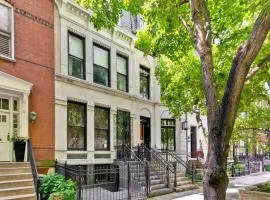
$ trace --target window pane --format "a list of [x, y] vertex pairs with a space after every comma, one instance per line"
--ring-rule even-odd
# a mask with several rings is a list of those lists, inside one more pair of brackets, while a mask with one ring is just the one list
[[94, 82], [100, 84], [107, 86], [108, 86], [108, 69], [95, 65], [94, 66]]
[[68, 149], [85, 149], [85, 139], [84, 137], [85, 133], [85, 129], [82, 127], [68, 127]]
[[127, 91], [127, 78], [126, 76], [119, 73], [117, 73], [117, 88], [118, 90]]
[[19, 125], [19, 114], [13, 114], [13, 133], [16, 134], [20, 131], [18, 131]]
[[75, 58], [76, 57], [70, 56], [69, 57], [69, 75], [72, 76], [83, 79], [84, 78], [83, 75], [84, 72], [83, 67], [84, 65], [83, 60]]
[[74, 126], [85, 127], [85, 105], [83, 104], [81, 104], [69, 102], [68, 105], [68, 125], [70, 126]]
[[95, 114], [94, 112], [95, 118], [94, 116], [95, 124], [95, 128], [101, 129], [105, 129], [109, 130], [109, 110], [105, 108], [101, 108], [97, 107], [95, 109]]
[[18, 102], [19, 101], [15, 100], [13, 102], [13, 109], [14, 111], [18, 111]]
[[105, 68], [109, 68], [109, 51], [96, 46], [94, 46], [94, 64], [101, 66]]
[[84, 59], [84, 40], [80, 38], [70, 34], [69, 37], [69, 54], [70, 54], [79, 58]]
[[11, 9], [6, 6], [0, 4], [0, 17], [1, 21], [0, 26], [0, 30], [4, 31], [8, 33], [10, 33], [11, 28], [10, 27], [11, 11]]
[[108, 130], [103, 130], [95, 129], [95, 150], [108, 150], [109, 148], [109, 134]]
[[7, 99], [2, 98], [1, 101], [1, 107], [0, 108], [4, 110], [9, 110], [9, 100]]
[[120, 56], [117, 56], [117, 72], [122, 74], [127, 75], [127, 59]]
[[143, 98], [149, 98], [150, 94], [149, 96], [149, 92], [150, 76], [150, 70], [142, 67], [140, 69], [140, 93]]

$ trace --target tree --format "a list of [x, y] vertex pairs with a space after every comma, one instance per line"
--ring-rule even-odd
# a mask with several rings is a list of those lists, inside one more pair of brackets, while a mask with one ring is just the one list
[[178, 115], [185, 111], [190, 111], [193, 105], [197, 105], [206, 110], [208, 122], [208, 153], [205, 167], [204, 186], [204, 199], [213, 199], [225, 200], [228, 181], [226, 167], [229, 144], [236, 118], [241, 112], [249, 109], [248, 100], [257, 100], [270, 101], [263, 86], [265, 81], [269, 81], [270, 42], [268, 34], [270, 26], [270, 2], [266, 0], [222, 0], [218, 1], [210, 0], [132, 0], [77, 0], [80, 4], [94, 11], [90, 19], [98, 30], [102, 27], [113, 28], [119, 18], [122, 9], [129, 10], [133, 13], [141, 13], [147, 24], [146, 29], [138, 33], [137, 47], [148, 53], [158, 56], [159, 64], [157, 75], [162, 91], [162, 99], [174, 114]]

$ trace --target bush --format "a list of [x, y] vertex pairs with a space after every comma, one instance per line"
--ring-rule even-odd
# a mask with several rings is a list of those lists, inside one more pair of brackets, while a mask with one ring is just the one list
[[65, 177], [61, 175], [57, 174], [52, 174], [54, 175], [48, 175], [41, 178], [41, 182], [40, 191], [42, 199], [49, 199], [51, 200], [55, 198], [56, 197], [58, 197], [58, 199], [70, 200], [74, 200], [76, 195], [76, 187], [75, 183], [71, 180], [65, 180]]
[[267, 183], [260, 184], [256, 186], [257, 187], [253, 189], [253, 190], [261, 192], [265, 192], [270, 193], [270, 182], [265, 182]]

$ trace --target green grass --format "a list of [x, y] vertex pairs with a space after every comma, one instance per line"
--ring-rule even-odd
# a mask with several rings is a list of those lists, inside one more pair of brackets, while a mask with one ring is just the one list
[[251, 189], [252, 191], [256, 191], [270, 193], [270, 182], [265, 182], [267, 183], [263, 183], [256, 186], [256, 187]]

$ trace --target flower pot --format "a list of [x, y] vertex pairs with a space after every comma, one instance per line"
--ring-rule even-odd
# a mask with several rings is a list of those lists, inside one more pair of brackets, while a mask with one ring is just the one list
[[26, 142], [24, 141], [15, 141], [14, 143], [15, 157], [17, 162], [23, 162], [24, 160], [25, 150]]

